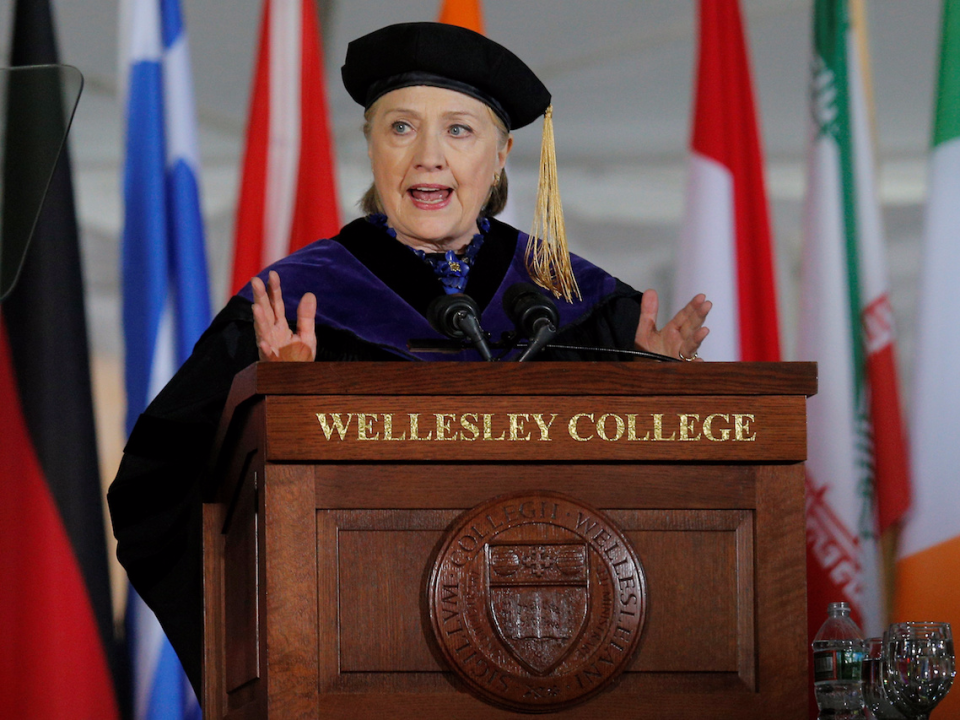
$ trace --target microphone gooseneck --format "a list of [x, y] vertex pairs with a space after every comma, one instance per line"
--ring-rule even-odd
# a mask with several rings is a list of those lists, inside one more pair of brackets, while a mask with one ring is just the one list
[[556, 334], [559, 323], [559, 313], [553, 300], [545, 295], [532, 283], [521, 282], [513, 285], [504, 293], [503, 304], [504, 310], [521, 335], [529, 340], [527, 348], [519, 358], [518, 363], [528, 360], [538, 353]]
[[492, 354], [479, 321], [479, 308], [473, 299], [462, 293], [455, 293], [435, 298], [428, 307], [427, 318], [434, 330], [452, 339], [460, 339], [467, 338], [485, 361], [493, 361]]

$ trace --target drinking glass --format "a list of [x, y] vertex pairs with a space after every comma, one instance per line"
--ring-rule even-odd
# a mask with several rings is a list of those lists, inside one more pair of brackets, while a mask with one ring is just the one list
[[887, 694], [899, 710], [911, 718], [926, 720], [933, 709], [947, 693], [951, 686], [955, 675], [955, 657], [951, 631], [949, 623], [929, 622], [907, 622], [891, 625], [883, 635], [884, 657], [882, 664], [883, 685]]
[[884, 643], [881, 637], [866, 639], [864, 657], [862, 666], [863, 698], [866, 706], [877, 720], [904, 720], [904, 715], [900, 712], [887, 695], [883, 685], [883, 679]]

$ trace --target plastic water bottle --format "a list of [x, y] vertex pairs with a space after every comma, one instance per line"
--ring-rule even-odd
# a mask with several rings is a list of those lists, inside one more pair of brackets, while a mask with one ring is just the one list
[[862, 663], [864, 655], [864, 635], [852, 619], [850, 604], [843, 602], [835, 602], [828, 605], [828, 617], [818, 632], [812, 644], [814, 663], [814, 687], [821, 718], [852, 719], [864, 718], [862, 687]]

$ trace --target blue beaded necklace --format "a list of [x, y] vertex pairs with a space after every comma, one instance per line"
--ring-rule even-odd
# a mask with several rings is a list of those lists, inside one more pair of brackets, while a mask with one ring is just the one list
[[[476, 223], [480, 232], [476, 233], [461, 255], [457, 255], [454, 251], [449, 250], [444, 253], [427, 253], [421, 250], [410, 247], [411, 251], [430, 266], [441, 283], [446, 294], [462, 293], [465, 288], [469, 272], [484, 242], [484, 235], [489, 231], [490, 225], [489, 219], [481, 216]], [[387, 224], [387, 217], [382, 214], [373, 214], [368, 216], [368, 221], [383, 228], [392, 238], [396, 239], [396, 231]]]

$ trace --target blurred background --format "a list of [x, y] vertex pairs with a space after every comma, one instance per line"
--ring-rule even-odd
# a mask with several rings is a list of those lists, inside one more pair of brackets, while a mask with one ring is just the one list
[[[572, 248], [639, 289], [654, 287], [663, 292], [671, 313], [675, 248], [683, 212], [697, 46], [696, 2], [687, 0], [483, 0], [486, 35], [518, 52], [553, 92], [561, 190]], [[87, 81], [69, 138], [78, 206], [101, 468], [105, 484], [115, 475], [124, 440], [123, 354], [119, 297], [123, 143], [116, 0], [53, 0], [61, 61], [79, 68]], [[905, 406], [909, 408], [913, 335], [941, 4], [938, 0], [870, 0], [866, 3], [872, 68], [879, 177]], [[784, 359], [796, 359], [797, 303], [805, 161], [812, 10], [811, 0], [742, 0], [761, 128], [774, 238]], [[226, 302], [240, 170], [261, 11], [261, 0], [182, 0], [189, 39], [198, 116], [203, 205], [214, 310]], [[370, 181], [360, 109], [344, 92], [338, 73], [349, 40], [389, 23], [436, 19], [440, 0], [318, 0], [326, 67], [326, 85], [335, 138], [336, 169], [343, 221], [359, 216], [356, 203]], [[518, 132], [509, 166], [513, 212], [521, 230], [530, 225], [540, 147], [539, 123]], [[0, 57], [7, 58], [13, 0], [0, 0]], [[121, 609], [125, 583], [115, 576], [115, 607]], [[710, 359], [709, 338], [700, 353]]]

